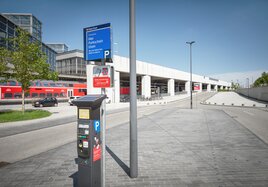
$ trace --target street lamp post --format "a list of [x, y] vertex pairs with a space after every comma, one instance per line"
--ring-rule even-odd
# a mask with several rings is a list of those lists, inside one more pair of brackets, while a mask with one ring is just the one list
[[249, 99], [249, 87], [250, 89], [249, 82], [249, 78], [247, 78], [248, 87], [247, 91], [248, 93], [247, 94]]
[[194, 41], [190, 41], [192, 42], [187, 42], [185, 43], [190, 45], [190, 106], [192, 110], [192, 44], [196, 42]]
[[135, 4], [135, 0], [129, 0], [129, 4], [130, 24], [129, 34], [130, 36], [130, 177], [133, 178], [137, 178], [138, 176], [138, 149], [137, 128], [137, 92], [136, 69], [136, 33]]

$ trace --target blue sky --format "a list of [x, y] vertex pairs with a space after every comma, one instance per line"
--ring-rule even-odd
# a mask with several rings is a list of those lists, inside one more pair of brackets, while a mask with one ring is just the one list
[[[260, 72], [268, 70], [268, 0], [262, 0], [161, 0], [157, 1], [153, 0], [136, 0], [137, 55], [137, 59], [148, 62], [178, 69], [184, 71], [189, 71], [189, 46], [184, 42], [193, 40], [197, 42], [193, 46], [193, 72], [202, 75], [219, 75], [229, 74], [233, 72]], [[8, 12], [33, 13], [43, 24], [43, 42], [54, 43], [66, 43], [70, 49], [83, 49], [83, 28], [109, 22], [112, 24], [113, 32], [113, 42], [117, 43], [114, 48], [118, 51], [116, 54], [128, 57], [129, 53], [129, 9], [128, 0], [0, 0], [0, 12]]]

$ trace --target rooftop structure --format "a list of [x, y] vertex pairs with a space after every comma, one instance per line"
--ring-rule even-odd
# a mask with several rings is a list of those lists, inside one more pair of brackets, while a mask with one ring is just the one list
[[63, 53], [68, 51], [68, 46], [66, 44], [62, 43], [46, 43], [47, 47], [48, 46], [58, 53]]
[[14, 23], [21, 28], [27, 31], [35, 38], [40, 41], [42, 41], [42, 25], [41, 21], [39, 21], [36, 17], [31, 14], [27, 13], [2, 13], [2, 15]]

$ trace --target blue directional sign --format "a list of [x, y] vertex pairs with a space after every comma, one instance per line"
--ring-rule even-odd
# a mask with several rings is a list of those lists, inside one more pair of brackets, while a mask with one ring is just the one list
[[108, 24], [99, 25], [91, 27], [85, 28], [84, 29], [84, 59], [93, 61], [94, 60], [98, 60], [111, 58], [111, 28], [110, 23], [106, 23]]
[[96, 133], [99, 133], [100, 131], [100, 121], [98, 120], [94, 120], [94, 129]]

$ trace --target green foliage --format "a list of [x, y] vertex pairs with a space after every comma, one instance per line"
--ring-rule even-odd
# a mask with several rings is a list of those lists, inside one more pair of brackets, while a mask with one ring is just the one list
[[1, 111], [0, 114], [0, 123], [10, 122], [14, 121], [18, 121], [34, 119], [46, 117], [51, 115], [52, 114], [48, 111], [42, 110], [26, 110], [24, 114], [22, 111], [16, 111], [10, 110], [8, 111]]
[[240, 87], [239, 83], [234, 83], [232, 82], [231, 88], [234, 89], [238, 89]]
[[6, 82], [10, 77], [10, 73], [9, 75], [10, 69], [10, 65], [9, 67], [8, 63], [10, 59], [9, 57], [10, 55], [10, 51], [4, 48], [0, 47], [0, 77], [5, 79], [1, 79], [0, 81], [4, 81]]
[[37, 40], [33, 42], [33, 39], [29, 33], [21, 29], [16, 29], [17, 37], [7, 39], [8, 43], [12, 45], [12, 50], [8, 50], [4, 48], [0, 48], [0, 52], [1, 56], [0, 61], [0, 76], [6, 79], [14, 79], [21, 83], [22, 91], [22, 109], [24, 112], [24, 92], [28, 90], [30, 86], [30, 82], [37, 79], [44, 80], [58, 80], [58, 73], [50, 71], [49, 65], [46, 61], [47, 57], [41, 50], [42, 46], [41, 42]]
[[254, 87], [267, 86], [268, 84], [268, 73], [264, 72], [263, 72], [261, 76], [261, 77], [258, 78], [254, 83]]
[[[57, 80], [57, 73], [50, 71], [49, 65], [46, 61], [46, 55], [42, 52], [41, 47], [41, 41], [33, 41], [29, 33], [21, 29], [17, 29], [17, 37], [9, 39], [8, 38], [9, 42], [13, 43], [13, 50], [9, 51], [5, 49], [1, 49], [1, 54], [3, 54], [3, 57], [1, 57], [1, 64], [3, 64], [3, 68], [6, 64], [7, 60], [13, 73], [7, 78], [11, 78], [16, 80], [22, 84], [22, 90], [28, 90], [30, 86], [30, 81], [37, 80], [35, 79]], [[5, 71], [4, 67], [2, 71]]]

